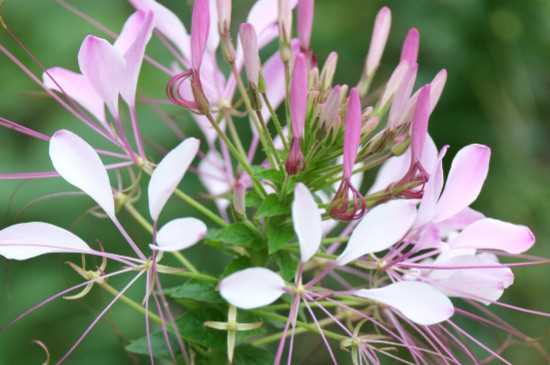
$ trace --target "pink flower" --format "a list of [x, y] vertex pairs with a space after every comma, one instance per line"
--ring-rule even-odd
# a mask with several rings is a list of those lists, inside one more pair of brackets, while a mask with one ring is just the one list
[[365, 65], [365, 73], [368, 78], [371, 78], [377, 70], [384, 51], [391, 27], [391, 10], [387, 7], [383, 7], [378, 13], [376, 17], [373, 31]]
[[257, 37], [253, 26], [247, 23], [243, 23], [240, 27], [240, 39], [243, 46], [245, 67], [247, 73], [248, 79], [251, 84], [256, 86], [258, 85], [261, 65], [258, 46]]
[[314, 10], [314, 0], [298, 0], [298, 8], [297, 27], [299, 39], [302, 50], [308, 50], [310, 47], [310, 42], [313, 24]]
[[301, 147], [301, 143], [303, 138], [306, 115], [307, 111], [308, 91], [308, 68], [306, 58], [302, 53], [296, 57], [292, 76], [292, 82], [290, 92], [290, 108], [292, 132], [292, 139], [289, 153], [286, 164], [286, 171], [291, 175], [298, 174], [304, 167], [304, 159]]

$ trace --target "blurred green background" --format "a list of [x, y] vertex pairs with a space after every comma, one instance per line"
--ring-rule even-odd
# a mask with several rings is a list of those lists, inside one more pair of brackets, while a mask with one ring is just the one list
[[[332, 49], [340, 54], [337, 82], [354, 84], [361, 73], [375, 14], [382, 5], [389, 5], [393, 12], [393, 27], [378, 81], [383, 80], [397, 64], [401, 43], [408, 28], [416, 26], [421, 32], [420, 81], [427, 82], [442, 68], [448, 69], [449, 77], [443, 97], [431, 120], [430, 131], [438, 145], [451, 144], [450, 157], [464, 144], [481, 143], [491, 145], [493, 152], [490, 177], [475, 207], [490, 216], [531, 226], [539, 241], [531, 254], [550, 257], [550, 145], [550, 69], [550, 2], [546, 0], [417, 0], [413, 1], [317, 0], [313, 46], [321, 62]], [[45, 342], [56, 359], [66, 350], [111, 297], [96, 288], [91, 294], [79, 302], [55, 301], [0, 335], [0, 365], [40, 364], [45, 355], [31, 342], [36, 339]], [[88, 197], [70, 197], [27, 205], [36, 198], [58, 191], [71, 191], [71, 187], [56, 179], [26, 182], [0, 182], [0, 226], [20, 221], [42, 220], [61, 225], [88, 239], [96, 239], [111, 247], [122, 246], [121, 240], [109, 223], [83, 213], [92, 206]], [[58, 65], [77, 70], [76, 55], [83, 37], [89, 33], [102, 34], [50, 0], [4, 0], [0, 12], [11, 28], [47, 67]], [[29, 306], [79, 280], [63, 262], [71, 258], [52, 255], [21, 263], [0, 260], [0, 323], [5, 323]], [[0, 55], [0, 115], [47, 133], [65, 127], [82, 134], [88, 139], [96, 138], [72, 117], [49, 99], [8, 60]], [[127, 354], [123, 349], [128, 340], [143, 336], [143, 318], [119, 305], [96, 328], [66, 364], [140, 364], [146, 361]], [[48, 170], [47, 144], [1, 129], [0, 134], [0, 172]], [[516, 270], [516, 284], [502, 297], [505, 302], [550, 312], [550, 266]], [[124, 0], [72, 0], [73, 3], [117, 32], [132, 10]], [[550, 320], [493, 308], [499, 314], [550, 349]], [[178, 143], [173, 134], [145, 107], [139, 110], [147, 138], [168, 149]], [[166, 77], [146, 64], [139, 85], [144, 96], [162, 96]], [[546, 364], [532, 349], [520, 344], [504, 353], [513, 364]], [[162, 1], [183, 18], [189, 27], [189, 3], [184, 0]], [[234, 23], [245, 18], [251, 0], [234, 0]], [[495, 332], [474, 324], [467, 327], [489, 343], [498, 336]], [[30, 60], [1, 32], [0, 42], [30, 64]], [[168, 56], [155, 41], [148, 50], [167, 64]], [[149, 239], [144, 232], [136, 227], [129, 232], [141, 242]], [[303, 355], [315, 350], [317, 343], [304, 342]], [[191, 192], [200, 187], [193, 177], [184, 187]], [[189, 117], [179, 117], [183, 129], [191, 130]], [[194, 250], [192, 259], [208, 264], [207, 259]], [[303, 364], [325, 364], [312, 355]], [[179, 214], [193, 214], [183, 207], [170, 207]], [[143, 288], [135, 287], [134, 292], [137, 298]], [[39, 67], [30, 66], [39, 75]], [[124, 283], [114, 279], [114, 285]]]

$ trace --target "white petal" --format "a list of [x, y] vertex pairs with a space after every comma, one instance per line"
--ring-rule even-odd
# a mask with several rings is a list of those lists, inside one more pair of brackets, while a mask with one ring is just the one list
[[252, 309], [268, 305], [274, 302], [284, 293], [285, 283], [283, 279], [276, 273], [264, 268], [251, 268], [236, 272], [227, 277], [220, 283], [219, 288], [222, 297], [231, 304], [239, 308], [246, 309]]
[[364, 298], [370, 299], [387, 305], [399, 311], [410, 320], [421, 325], [431, 325], [442, 322], [450, 318], [454, 312], [454, 308], [452, 303], [449, 298], [439, 291], [426, 283], [411, 281], [402, 281], [381, 288], [371, 289], [362, 289], [355, 292], [354, 295]]
[[66, 253], [87, 251], [91, 250], [87, 244], [71, 232], [50, 224], [41, 222], [32, 222], [28, 223], [23, 223], [10, 226], [0, 231], [0, 255], [8, 259], [20, 260], [24, 260], [48, 253]]
[[192, 161], [198, 152], [200, 141], [194, 138], [188, 138], [182, 142], [165, 156], [155, 169], [151, 177], [148, 188], [149, 211], [153, 220], [157, 221], [162, 210], [169, 198], [173, 193], [183, 178]]
[[158, 231], [156, 239], [158, 245], [151, 245], [152, 248], [157, 250], [170, 252], [183, 250], [192, 246], [204, 238], [207, 232], [207, 227], [201, 220], [194, 218], [181, 218], [179, 219], [175, 219], [167, 223]]
[[375, 253], [389, 248], [404, 237], [411, 227], [416, 217], [416, 206], [415, 202], [407, 200], [395, 200], [379, 205], [368, 212], [353, 232], [344, 251], [337, 260], [338, 265], [344, 265], [365, 255], [371, 253]]
[[[198, 166], [198, 175], [200, 180], [210, 195], [217, 196], [227, 193], [231, 190], [232, 183], [228, 178], [224, 170], [224, 162], [220, 154], [214, 150], [210, 150], [207, 154], [201, 161]], [[229, 199], [221, 198], [216, 198], [215, 202], [219, 209], [223, 211], [227, 208], [230, 203]]]
[[294, 199], [292, 206], [292, 216], [294, 229], [298, 238], [300, 249], [302, 262], [307, 262], [319, 249], [322, 237], [322, 223], [321, 212], [310, 191], [304, 184], [300, 183], [295, 186]]
[[102, 208], [111, 219], [115, 219], [115, 208], [112, 190], [107, 172], [97, 152], [84, 140], [72, 132], [65, 130], [59, 130], [50, 138], [49, 151], [50, 158], [55, 169], [60, 175], [64, 179], [87, 194]]

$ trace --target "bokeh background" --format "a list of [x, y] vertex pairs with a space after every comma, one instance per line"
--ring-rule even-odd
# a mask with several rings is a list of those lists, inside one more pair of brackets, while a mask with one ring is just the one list
[[[448, 69], [449, 77], [443, 97], [431, 120], [430, 131], [438, 145], [451, 144], [450, 157], [462, 146], [473, 142], [491, 145], [493, 152], [490, 175], [481, 196], [474, 206], [487, 214], [501, 219], [531, 225], [539, 241], [531, 254], [550, 256], [550, 68], [550, 2], [546, 0], [417, 0], [413, 1], [317, 0], [313, 45], [321, 62], [332, 49], [340, 54], [337, 82], [354, 84], [361, 73], [375, 13], [382, 5], [389, 5], [393, 12], [393, 27], [378, 81], [383, 80], [396, 65], [402, 40], [409, 27], [416, 26], [421, 32], [420, 81], [429, 81], [441, 67]], [[40, 364], [45, 354], [31, 341], [45, 341], [55, 358], [68, 348], [111, 297], [98, 288], [84, 299], [73, 302], [58, 300], [0, 335], [0, 365]], [[86, 214], [91, 205], [89, 199], [77, 196], [45, 201], [34, 201], [52, 192], [72, 190], [68, 185], [56, 179], [26, 182], [0, 181], [0, 227], [19, 221], [43, 220], [70, 228], [82, 237], [99, 240], [107, 246], [121, 246], [121, 240], [110, 224]], [[60, 7], [52, 0], [0, 0], [0, 14], [44, 65], [77, 69], [76, 54], [85, 34], [100, 32]], [[65, 263], [70, 258], [53, 255], [21, 263], [0, 260], [0, 323], [5, 323], [25, 308], [78, 280]], [[72, 117], [49, 99], [4, 56], [0, 56], [0, 115], [47, 133], [60, 128], [69, 128], [91, 139], [95, 138]], [[124, 352], [124, 345], [143, 334], [143, 319], [123, 306], [116, 306], [69, 360], [67, 364], [141, 364], [144, 360]], [[1, 129], [0, 134], [0, 172], [48, 170], [47, 144]], [[550, 266], [516, 270], [516, 283], [502, 298], [506, 302], [550, 312]], [[124, 0], [72, 0], [73, 4], [117, 32], [132, 9]], [[550, 320], [493, 308], [496, 312], [550, 349]], [[174, 146], [178, 141], [146, 106], [139, 110], [148, 139], [166, 148]], [[145, 64], [140, 84], [142, 96], [161, 96], [167, 78]], [[513, 364], [543, 364], [548, 363], [529, 347], [519, 344], [504, 353]], [[0, 42], [16, 53], [36, 74], [41, 72], [0, 29]], [[184, 0], [162, 0], [189, 24], [189, 2]], [[316, 353], [317, 344], [305, 341], [303, 347], [304, 364], [325, 364], [308, 352]], [[467, 328], [489, 344], [499, 335], [474, 323]], [[234, 0], [234, 19], [243, 20], [252, 0]], [[154, 41], [148, 51], [167, 63], [170, 58]], [[186, 131], [193, 132], [189, 117], [179, 115], [180, 126]], [[199, 189], [199, 183], [192, 178], [184, 186], [189, 193]], [[190, 256], [206, 265], [213, 264], [195, 250]], [[148, 236], [137, 227], [130, 231], [136, 238], [146, 240]], [[192, 214], [181, 207], [170, 206], [180, 214]], [[136, 287], [133, 294], [138, 295], [142, 288]]]

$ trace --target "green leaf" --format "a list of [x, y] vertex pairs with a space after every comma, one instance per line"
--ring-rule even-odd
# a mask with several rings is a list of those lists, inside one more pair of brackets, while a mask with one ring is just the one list
[[243, 223], [234, 223], [236, 224], [231, 224], [221, 229], [210, 230], [205, 238], [206, 240], [230, 245], [234, 245], [246, 247], [251, 247], [256, 242], [261, 239], [253, 230]]
[[226, 341], [226, 336], [224, 332], [208, 328], [204, 326], [204, 321], [226, 321], [225, 315], [224, 315], [217, 311], [205, 308], [200, 308], [199, 310], [186, 312], [184, 315], [176, 320], [177, 326], [183, 339], [191, 343], [214, 349], [225, 349]]
[[[166, 344], [162, 333], [158, 332], [151, 335], [151, 339], [152, 349], [154, 354], [156, 358], [166, 358], [170, 357], [170, 353]], [[143, 355], [147, 355], [150, 353], [148, 351], [147, 338], [143, 337], [133, 341], [125, 347], [126, 351], [137, 354]], [[169, 335], [172, 348], [175, 352], [178, 347], [177, 342], [175, 336]]]
[[[273, 364], [274, 358], [274, 354], [267, 350], [249, 345], [236, 346], [233, 365], [269, 365]], [[227, 364], [227, 356], [225, 352], [214, 352], [205, 356], [201, 356], [198, 360], [198, 365]]]
[[283, 215], [288, 215], [290, 212], [290, 205], [280, 201], [278, 196], [275, 194], [269, 194], [264, 200], [257, 210], [257, 218], [266, 218]]
[[217, 303], [223, 303], [222, 299], [219, 295], [217, 291], [215, 286], [211, 284], [194, 281], [188, 281], [182, 285], [166, 289], [165, 294], [174, 299], [187, 299], [196, 301], [216, 304]]
[[266, 169], [262, 167], [258, 166], [254, 166], [252, 167], [254, 175], [258, 178], [264, 180], [268, 180], [272, 182], [276, 185], [281, 185], [284, 179], [284, 174], [282, 171], [278, 171], [274, 169]]
[[278, 221], [279, 220], [269, 221], [266, 232], [268, 244], [268, 249], [270, 254], [277, 252], [284, 248], [289, 246], [295, 239], [295, 235], [294, 230], [291, 224], [283, 224]]
[[239, 256], [229, 263], [224, 270], [223, 275], [221, 276], [225, 277], [228, 276], [233, 273], [253, 266], [249, 257]]
[[246, 192], [245, 201], [245, 206], [248, 208], [254, 208], [260, 206], [263, 201], [263, 200], [254, 190], [250, 190]]
[[295, 274], [299, 264], [298, 260], [296, 256], [289, 252], [284, 252], [280, 251], [275, 256], [275, 260], [280, 270], [280, 274], [286, 281], [290, 281], [294, 280]]

